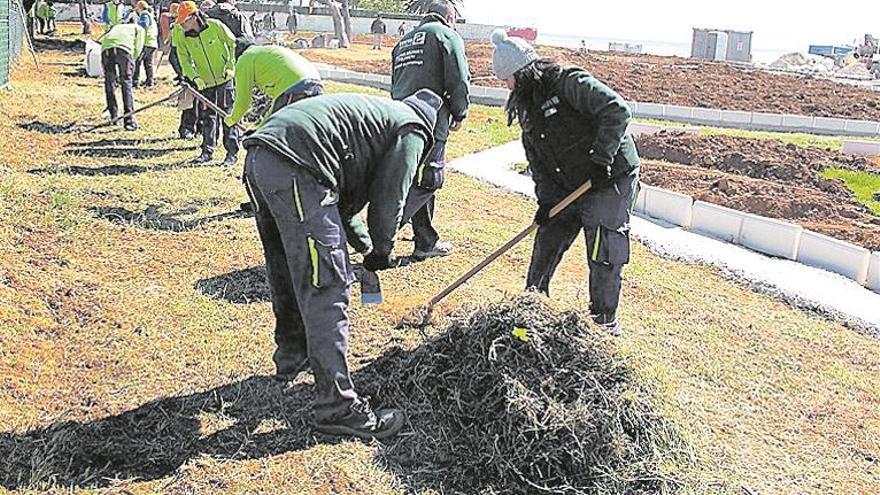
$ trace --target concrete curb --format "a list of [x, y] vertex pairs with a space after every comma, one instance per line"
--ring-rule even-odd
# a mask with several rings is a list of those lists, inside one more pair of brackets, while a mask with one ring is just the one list
[[773, 256], [796, 260], [800, 238], [803, 228], [800, 226], [772, 219], [750, 214], [745, 214], [738, 242], [739, 244], [759, 252]]
[[863, 156], [880, 156], [880, 142], [853, 140], [843, 140], [842, 152], [852, 154]]
[[690, 227], [693, 215], [693, 198], [687, 195], [662, 189], [656, 187], [643, 185], [644, 195], [644, 211], [648, 216], [662, 220], [681, 227]]
[[867, 286], [874, 291], [880, 293], [880, 252], [874, 252], [871, 256], [868, 275]]
[[732, 209], [700, 201], [696, 201], [693, 206], [693, 216], [691, 230], [695, 232], [722, 240], [731, 243], [736, 243], [739, 239], [742, 231], [742, 227], [746, 214]]
[[[639, 102], [628, 102], [634, 117], [669, 121], [707, 126], [763, 131], [786, 132], [801, 132], [813, 134], [839, 136], [880, 137], [880, 122], [859, 120], [757, 112], [750, 112]], [[330, 70], [320, 69], [322, 78], [329, 80], [358, 84], [364, 84], [386, 90], [390, 88], [390, 77], [356, 73], [352, 71]], [[509, 92], [508, 89], [478, 86], [471, 86], [471, 102], [489, 106], [505, 106]]]
[[804, 231], [801, 235], [797, 258], [799, 262], [845, 276], [856, 281], [862, 285], [866, 285], [871, 254], [870, 250], [811, 231]]

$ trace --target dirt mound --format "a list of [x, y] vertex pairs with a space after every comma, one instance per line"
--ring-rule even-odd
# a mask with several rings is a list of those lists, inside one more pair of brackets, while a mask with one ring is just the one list
[[453, 324], [445, 334], [401, 359], [383, 359], [365, 385], [383, 383], [376, 394], [383, 402], [405, 405], [415, 435], [404, 435], [384, 450], [385, 459], [402, 472], [421, 479], [409, 479], [408, 486], [444, 486], [451, 493], [522, 494], [545, 493], [660, 493], [671, 487], [659, 471], [660, 456], [682, 449], [674, 430], [649, 404], [645, 390], [638, 384], [626, 363], [612, 353], [603, 337], [591, 333], [574, 314], [556, 315], [545, 307], [538, 296], [531, 295], [479, 311]]
[[876, 162], [833, 151], [795, 146], [775, 140], [761, 140], [723, 136], [698, 136], [675, 132], [666, 132], [655, 135], [639, 137], [638, 144], [640, 155], [647, 160], [660, 160], [667, 163], [646, 162], [642, 168], [642, 178], [645, 183], [691, 195], [696, 199], [759, 215], [791, 221], [818, 232], [872, 249], [880, 249], [880, 219], [859, 203], [841, 181], [821, 178], [820, 171], [829, 167], [864, 171], [879, 172]]
[[[682, 58], [594, 51], [584, 54], [565, 48], [538, 46], [540, 56], [583, 67], [628, 99], [643, 102], [760, 112], [785, 113], [870, 120], [880, 120], [880, 93], [866, 89], [805, 75], [771, 73], [767, 71], [721, 63]], [[486, 42], [466, 42], [466, 51], [471, 71], [477, 85], [502, 87], [503, 83], [494, 78], [491, 61], [493, 46]], [[326, 63], [361, 72], [390, 74], [390, 57], [382, 61], [351, 61], [337, 55], [310, 50], [304, 53], [310, 60]], [[388, 37], [389, 45], [395, 39]]]
[[880, 172], [876, 164], [863, 157], [812, 147], [802, 147], [776, 140], [762, 140], [721, 135], [703, 136], [674, 131], [665, 131], [654, 135], [638, 137], [638, 150], [641, 157], [714, 169], [754, 178], [776, 180], [804, 185], [809, 185], [834, 192], [847, 191], [837, 182], [821, 178], [817, 173], [827, 168], [841, 168], [859, 171]]

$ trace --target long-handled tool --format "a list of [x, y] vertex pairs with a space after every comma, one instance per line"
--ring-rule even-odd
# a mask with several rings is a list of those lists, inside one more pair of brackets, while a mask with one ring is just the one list
[[[410, 317], [405, 325], [423, 328], [429, 323], [435, 306], [491, 263], [504, 254], [538, 228], [538, 224], [534, 222], [505, 244], [489, 255], [470, 270], [432, 298], [425, 306], [416, 309], [415, 314]], [[591, 181], [587, 181], [552, 208], [547, 218], [552, 219], [593, 187]]]
[[134, 110], [123, 115], [99, 124], [91, 126], [81, 131], [82, 132], [90, 132], [98, 129], [116, 124], [120, 120], [125, 119], [143, 111], [166, 102], [174, 98], [178, 97], [179, 94], [186, 90], [183, 88], [178, 88], [167, 96], [161, 99]]

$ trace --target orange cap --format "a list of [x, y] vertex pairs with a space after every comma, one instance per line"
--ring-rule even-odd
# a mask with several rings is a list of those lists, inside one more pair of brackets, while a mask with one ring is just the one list
[[171, 14], [176, 16], [178, 13], [179, 8], [179, 4], [177, 3], [171, 3], [169, 7], [169, 11]]
[[184, 22], [189, 16], [198, 11], [198, 7], [194, 1], [186, 1], [179, 4], [178, 11], [177, 24], [183, 24]]

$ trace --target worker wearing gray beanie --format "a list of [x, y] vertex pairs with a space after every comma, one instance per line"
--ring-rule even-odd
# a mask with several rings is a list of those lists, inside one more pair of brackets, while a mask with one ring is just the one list
[[[508, 37], [504, 31], [496, 31], [492, 37], [495, 48], [493, 64], [496, 77], [505, 81], [511, 91], [506, 107], [509, 124], [518, 122], [522, 131], [522, 142], [535, 188], [538, 205], [534, 218], [538, 227], [525, 287], [549, 294], [550, 282], [563, 255], [582, 231], [587, 241], [587, 262], [589, 269], [590, 314], [595, 323], [613, 335], [620, 335], [623, 331], [618, 320], [623, 268], [630, 260], [630, 209], [637, 194], [640, 161], [635, 144], [627, 129], [632, 114], [623, 97], [581, 68], [561, 65], [551, 60], [539, 58], [534, 49], [525, 41]], [[569, 206], [554, 214], [554, 207], [584, 186], [589, 189]]]
[[517, 37], [509, 37], [505, 30], [499, 28], [494, 31], [491, 36], [491, 40], [495, 47], [493, 55], [493, 69], [499, 80], [506, 80], [518, 71], [539, 58], [534, 48], [526, 41]]

